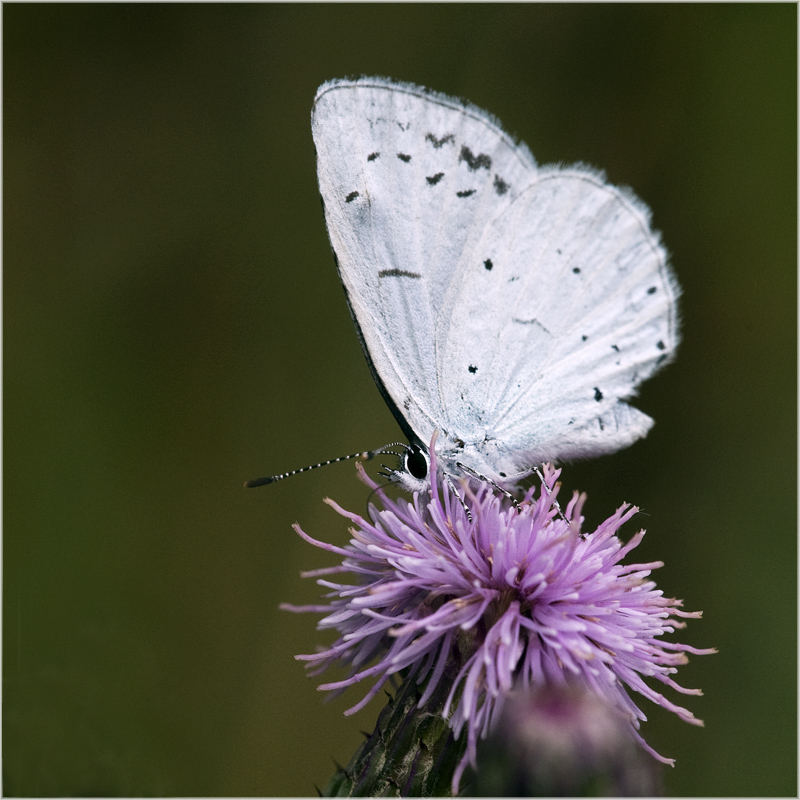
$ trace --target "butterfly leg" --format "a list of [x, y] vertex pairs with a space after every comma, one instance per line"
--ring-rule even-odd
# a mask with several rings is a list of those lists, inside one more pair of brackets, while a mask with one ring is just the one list
[[[534, 472], [539, 479], [540, 480], [543, 491], [547, 492], [561, 520], [571, 527], [573, 527], [573, 523], [566, 518], [556, 497], [554, 497], [545, 480], [544, 476], [538, 467], [534, 467]], [[581, 533], [581, 538], [585, 538], [585, 534]]]
[[457, 466], [476, 479], [489, 483], [510, 500], [516, 509], [519, 510], [520, 506], [513, 494], [499, 485], [491, 479], [474, 470], [460, 462], [456, 462]]
[[454, 495], [458, 498], [464, 510], [470, 524], [474, 521], [468, 505], [465, 500], [458, 491], [452, 479], [449, 475], [445, 474], [445, 479]]

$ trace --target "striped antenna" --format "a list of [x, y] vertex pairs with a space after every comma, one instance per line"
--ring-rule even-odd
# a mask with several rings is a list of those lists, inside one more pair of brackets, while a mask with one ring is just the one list
[[388, 448], [398, 446], [408, 449], [408, 445], [401, 443], [391, 443], [377, 449], [343, 456], [298, 469], [285, 473], [262, 478], [245, 481], [244, 488], [253, 488], [271, 484], [289, 477], [305, 472], [332, 464], [356, 458], [364, 460], [370, 460], [378, 455], [388, 452]]

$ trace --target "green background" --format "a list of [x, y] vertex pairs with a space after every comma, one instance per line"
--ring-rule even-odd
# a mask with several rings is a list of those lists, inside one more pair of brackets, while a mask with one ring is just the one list
[[339, 465], [259, 491], [243, 491], [242, 480], [387, 443], [401, 434], [368, 374], [339, 284], [319, 207], [309, 115], [316, 87], [326, 79], [364, 73], [390, 76], [472, 99], [528, 143], [540, 163], [583, 161], [605, 169], [612, 182], [629, 185], [651, 206], [682, 286], [683, 342], [676, 363], [643, 387], [638, 405], [658, 421], [649, 438], [614, 456], [567, 467], [563, 483], [588, 491], [588, 521], [598, 523], [626, 499], [643, 506], [648, 533], [636, 560], [663, 559], [658, 585], [706, 614], [678, 636], [693, 645], [719, 647], [719, 655], [694, 659], [677, 677], [706, 696], [683, 699], [707, 726], [697, 730], [642, 700], [647, 741], [678, 762], [665, 776], [667, 793], [679, 795], [796, 795], [796, 5], [234, 5], [6, 5], [4, 9], [4, 372], [3, 787], [5, 795], [312, 795], [347, 760], [381, 708], [378, 700], [352, 719], [340, 713], [362, 696], [357, 689], [326, 705], [293, 656], [331, 638], [315, 631], [315, 617], [278, 612], [279, 601], [312, 602], [319, 590], [298, 571], [332, 563], [293, 534], [291, 522], [330, 542], [347, 541], [346, 524], [321, 502], [326, 494], [359, 511], [367, 498], [350, 465]]

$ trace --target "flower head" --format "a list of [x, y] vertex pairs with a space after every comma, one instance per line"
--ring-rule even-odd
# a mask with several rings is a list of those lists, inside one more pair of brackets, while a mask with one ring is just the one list
[[[341, 565], [307, 574], [329, 589], [327, 604], [284, 608], [326, 614], [317, 627], [335, 629], [341, 635], [330, 648], [302, 657], [316, 674], [337, 663], [349, 666], [349, 677], [318, 687], [337, 692], [369, 678], [375, 681], [362, 700], [345, 713], [360, 710], [394, 673], [405, 670], [420, 683], [428, 681], [419, 703], [422, 707], [446, 674], [454, 677], [444, 711], [456, 736], [467, 728], [467, 750], [453, 780], [454, 793], [467, 762], [475, 765], [477, 741], [491, 730], [511, 689], [574, 684], [584, 687], [624, 714], [633, 737], [660, 762], [673, 763], [649, 747], [637, 731], [644, 716], [628, 692], [638, 693], [696, 726], [703, 723], [645, 682], [646, 677], [687, 695], [702, 692], [681, 688], [671, 677], [690, 654], [713, 653], [660, 639], [702, 614], [682, 612], [680, 600], [665, 598], [648, 576], [661, 562], [625, 565], [620, 562], [642, 541], [643, 530], [624, 543], [615, 534], [639, 509], [624, 504], [592, 533], [580, 533], [585, 495], [574, 496], [561, 515], [555, 503], [559, 471], [547, 468], [538, 498], [533, 486], [518, 507], [485, 482], [466, 490], [465, 504], [437, 475], [434, 446], [431, 450], [431, 494], [415, 494], [412, 501], [390, 499], [359, 467], [362, 478], [377, 494], [383, 507], [369, 506], [369, 520], [326, 501], [353, 523], [351, 544], [343, 548], [317, 541], [295, 526], [302, 539], [343, 557]], [[337, 583], [320, 576], [351, 574], [355, 583]]]

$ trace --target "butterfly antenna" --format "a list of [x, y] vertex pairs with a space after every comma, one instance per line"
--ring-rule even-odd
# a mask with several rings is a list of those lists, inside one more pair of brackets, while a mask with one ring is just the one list
[[[394, 443], [385, 446], [383, 449], [382, 454], [387, 455], [392, 455], [398, 458], [402, 458], [404, 454], [412, 450], [410, 446], [404, 443]], [[391, 481], [393, 475], [396, 471], [383, 462], [381, 465], [381, 469], [378, 474], [383, 477], [387, 478]], [[404, 448], [405, 453], [397, 452], [387, 448], [397, 446]]]
[[343, 456], [281, 474], [246, 481], [244, 485], [247, 488], [253, 488], [271, 484], [292, 476], [315, 469], [343, 461], [359, 458], [365, 461], [370, 460], [376, 456], [385, 452], [387, 448], [397, 446], [405, 446], [401, 443], [390, 443], [380, 448], [370, 451], [366, 451]]

